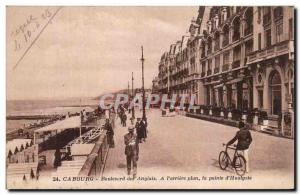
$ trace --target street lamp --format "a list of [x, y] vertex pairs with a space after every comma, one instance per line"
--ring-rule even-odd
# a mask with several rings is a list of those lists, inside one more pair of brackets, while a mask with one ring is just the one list
[[143, 54], [143, 46], [141, 46], [142, 54], [141, 60], [142, 64], [142, 99], [143, 113], [142, 118], [146, 121], [145, 105], [145, 96], [144, 81], [144, 59], [145, 61]]

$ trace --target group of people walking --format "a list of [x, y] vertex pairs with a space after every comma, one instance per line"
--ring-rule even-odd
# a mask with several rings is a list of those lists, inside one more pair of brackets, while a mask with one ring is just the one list
[[[134, 126], [134, 119], [135, 118], [131, 117], [131, 125], [129, 125], [128, 130], [128, 134], [127, 132], [124, 136], [125, 151], [127, 167], [127, 174], [129, 175], [133, 174], [133, 178], [136, 178], [137, 172], [137, 162], [139, 158], [139, 144], [145, 142], [146, 142], [147, 134], [147, 120], [142, 118], [138, 117], [136, 122]], [[114, 136], [114, 130], [111, 123], [112, 123], [109, 118], [106, 118], [106, 122], [105, 123], [104, 128], [107, 132], [107, 138], [108, 144], [110, 148], [114, 148], [115, 147]], [[127, 120], [126, 109], [122, 106], [117, 109], [118, 117], [120, 118], [121, 124], [122, 127], [126, 127], [126, 122]]]

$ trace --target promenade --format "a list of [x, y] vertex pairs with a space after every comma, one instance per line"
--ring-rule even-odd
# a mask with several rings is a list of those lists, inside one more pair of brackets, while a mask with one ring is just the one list
[[[218, 162], [219, 151], [223, 150], [222, 143], [225, 143], [235, 135], [237, 128], [232, 127], [201, 120], [178, 115], [174, 117], [161, 117], [160, 110], [151, 110], [147, 112], [148, 122], [148, 140], [144, 143], [140, 144], [140, 150], [137, 179], [133, 181], [127, 179], [123, 136], [128, 132], [126, 127], [121, 127], [120, 120], [116, 120], [115, 137], [115, 148], [109, 150], [109, 152], [103, 176], [107, 181], [103, 181], [100, 185], [106, 188], [135, 188], [139, 189], [146, 188], [216, 188], [277, 188], [292, 187], [294, 178], [293, 173], [294, 159], [292, 158], [294, 153], [294, 140], [272, 136], [257, 132], [252, 131], [253, 142], [251, 146], [250, 155], [250, 164], [251, 172], [245, 175], [242, 181], [230, 168], [223, 172], [219, 167]], [[126, 180], [118, 179], [126, 177]], [[115, 179], [115, 181], [109, 181], [109, 179]], [[141, 116], [141, 112], [136, 114]]]

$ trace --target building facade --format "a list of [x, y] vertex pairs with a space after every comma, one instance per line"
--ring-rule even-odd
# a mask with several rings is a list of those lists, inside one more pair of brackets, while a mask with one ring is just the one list
[[294, 7], [233, 7], [219, 6], [207, 7], [199, 6], [197, 19], [191, 21], [188, 34], [183, 36], [180, 40], [170, 46], [170, 50], [164, 53], [159, 64], [158, 84], [160, 93], [179, 94], [195, 94], [197, 98], [196, 104], [218, 108], [228, 113], [235, 112], [241, 115], [254, 111], [264, 113], [264, 120], [268, 119], [267, 128], [275, 129], [292, 128], [293, 125], [284, 127], [284, 122], [289, 121], [287, 116], [293, 115], [294, 100], [294, 42]]

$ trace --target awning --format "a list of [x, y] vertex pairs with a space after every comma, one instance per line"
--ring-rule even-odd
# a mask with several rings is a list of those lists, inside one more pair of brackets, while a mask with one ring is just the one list
[[238, 78], [231, 80], [225, 83], [227, 84], [231, 84], [239, 82], [243, 80], [243, 78]]
[[77, 128], [81, 126], [81, 120], [80, 116], [73, 116], [75, 117], [66, 118], [65, 120], [59, 121], [53, 124], [43, 127], [39, 129], [35, 130], [35, 133], [43, 132], [48, 131], [61, 130], [73, 128]]

